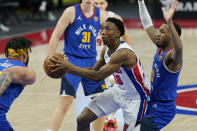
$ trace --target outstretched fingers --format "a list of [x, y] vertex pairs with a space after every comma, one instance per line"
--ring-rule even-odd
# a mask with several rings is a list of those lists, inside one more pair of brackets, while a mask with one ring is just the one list
[[171, 8], [175, 11], [179, 4], [179, 3], [180, 2], [176, 1], [172, 4]]
[[[50, 62], [55, 63], [53, 64], [61, 63], [61, 60], [58, 58], [54, 56], [49, 58]], [[54, 58], [55, 58], [55, 59], [54, 60]]]

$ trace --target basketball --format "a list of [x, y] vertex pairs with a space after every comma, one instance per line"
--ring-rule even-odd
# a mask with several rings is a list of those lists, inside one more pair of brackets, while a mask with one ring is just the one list
[[64, 59], [64, 55], [58, 53], [54, 53], [53, 55], [46, 57], [46, 59], [45, 59], [43, 67], [46, 74], [50, 77], [56, 79], [61, 78], [66, 74], [66, 70], [58, 70], [54, 72], [50, 72], [55, 68], [49, 66], [49, 65], [53, 65], [56, 64], [52, 62], [48, 59], [51, 58], [54, 56], [58, 57], [56, 58]]

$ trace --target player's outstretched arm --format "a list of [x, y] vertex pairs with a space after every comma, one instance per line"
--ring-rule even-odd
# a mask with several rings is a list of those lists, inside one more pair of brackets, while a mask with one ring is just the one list
[[145, 4], [144, 1], [145, 0], [138, 0], [139, 10], [140, 17], [142, 25], [144, 29], [144, 31], [145, 29], [150, 38], [153, 42], [154, 43], [156, 43], [157, 36], [157, 32], [154, 26], [153, 25], [152, 21], [147, 9]]
[[50, 39], [48, 47], [48, 55], [50, 55], [54, 53], [55, 53], [57, 46], [58, 43], [60, 38], [65, 30], [69, 25], [70, 24], [74, 21], [75, 13], [75, 11], [74, 7], [68, 7], [63, 13], [59, 20], [58, 21], [54, 30]]
[[34, 83], [36, 78], [35, 72], [31, 69], [26, 67], [14, 66], [15, 67], [8, 68], [2, 71], [1, 75], [0, 76], [0, 95], [4, 94], [3, 93], [7, 88], [10, 84], [11, 83], [16, 83], [21, 84], [24, 88], [26, 85], [30, 85]]
[[4, 92], [8, 87], [13, 79], [13, 73], [11, 72], [1, 72], [0, 77], [0, 95], [1, 97]]
[[92, 80], [96, 81], [100, 81], [104, 79], [114, 73], [119, 67], [124, 66], [125, 68], [129, 68], [134, 66], [136, 63], [137, 58], [136, 57], [133, 52], [129, 51], [127, 50], [129, 49], [122, 49], [120, 50], [114, 54], [113, 55], [109, 62], [103, 66], [97, 71], [98, 70], [90, 70], [85, 68], [81, 68], [71, 64], [66, 60], [61, 59], [61, 60], [56, 58], [56, 60], [54, 59], [49, 59], [53, 62], [57, 64], [52, 67], [57, 69], [54, 70], [64, 69], [67, 70], [68, 73], [78, 76], [86, 78]]
[[169, 56], [173, 63], [173, 67], [174, 66], [181, 64], [182, 64], [183, 56], [183, 45], [181, 40], [174, 26], [172, 19], [175, 11], [179, 4], [178, 0], [177, 2], [176, 0], [171, 6], [171, 7], [167, 12], [163, 7], [162, 9], [165, 21], [167, 22], [170, 32], [172, 44], [174, 48], [173, 49]]

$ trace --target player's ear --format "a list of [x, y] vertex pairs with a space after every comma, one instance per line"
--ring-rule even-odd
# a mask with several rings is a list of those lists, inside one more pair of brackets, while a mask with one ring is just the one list
[[107, 0], [105, 1], [106, 5], [106, 9], [108, 6], [108, 1]]
[[119, 30], [117, 33], [117, 38], [120, 38], [121, 36], [121, 32]]

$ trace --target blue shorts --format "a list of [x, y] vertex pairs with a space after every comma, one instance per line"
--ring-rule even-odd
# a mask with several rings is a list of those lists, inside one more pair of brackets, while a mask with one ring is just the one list
[[175, 101], [167, 102], [163, 102], [149, 101], [147, 110], [144, 117], [140, 120], [141, 126], [140, 131], [159, 131], [164, 127], [171, 122], [171, 120], [175, 117], [176, 111], [176, 106]]
[[13, 129], [7, 120], [6, 116], [5, 111], [0, 110], [0, 131], [15, 131]]
[[[76, 92], [78, 88], [80, 81], [83, 87], [84, 92], [86, 96], [88, 95], [97, 93], [102, 92], [106, 89], [106, 86], [104, 81], [97, 82], [89, 80], [84, 78], [69, 74], [67, 74], [62, 78], [61, 82], [61, 86], [60, 95], [68, 95], [76, 97]], [[96, 57], [90, 58], [77, 57], [69, 55], [66, 55], [67, 58], [70, 63], [75, 65], [79, 67], [85, 68], [86, 67], [93, 67], [96, 62]]]

